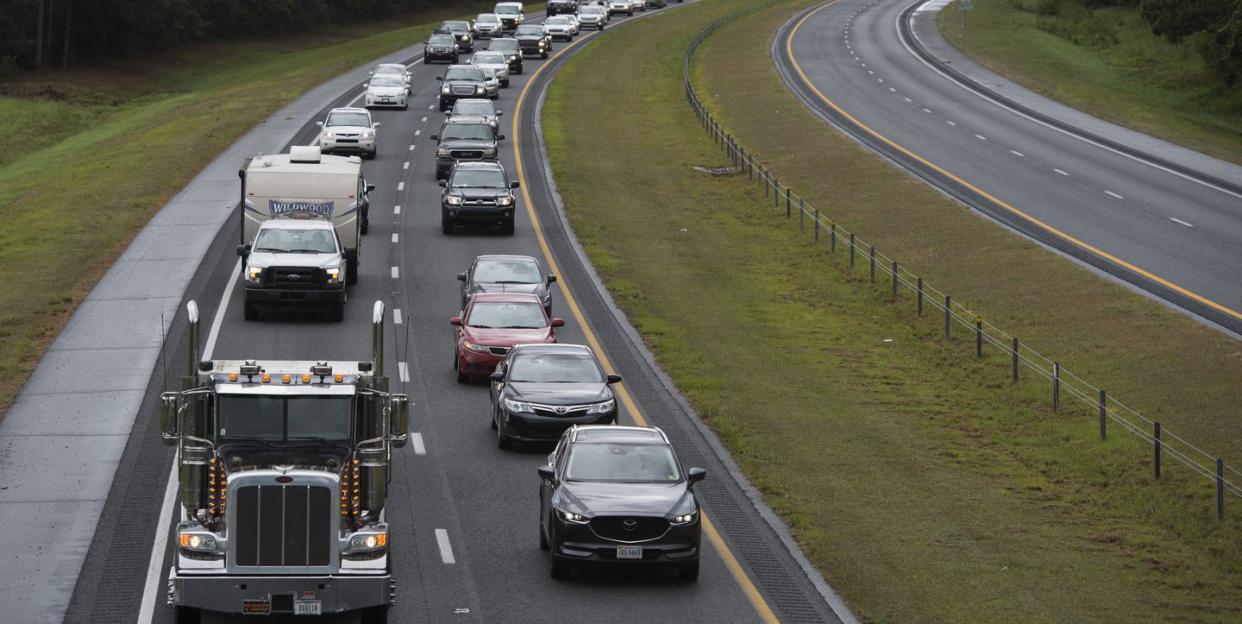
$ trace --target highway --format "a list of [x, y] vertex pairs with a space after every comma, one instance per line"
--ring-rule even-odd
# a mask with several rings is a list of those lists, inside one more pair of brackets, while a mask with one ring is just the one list
[[1044, 244], [1064, 252], [1170, 304], [1237, 334], [1242, 326], [1242, 169], [1072, 111], [991, 74], [952, 49], [937, 32], [934, 15], [946, 0], [841, 0], [819, 5], [797, 15], [779, 30], [771, 48], [779, 70], [792, 91], [812, 110], [868, 146], [970, 206]]
[[[592, 39], [629, 20], [617, 16], [603, 33], [581, 34], [572, 45], [558, 42], [548, 62], [529, 58], [497, 102], [503, 116], [502, 164], [521, 184], [516, 234], [469, 230], [445, 237], [439, 228], [439, 189], [434, 178], [434, 135], [443, 118], [434, 104], [444, 66], [411, 62], [414, 95], [409, 110], [376, 110], [381, 124], [378, 158], [363, 165], [368, 181], [378, 187], [371, 193], [370, 230], [362, 245], [359, 283], [353, 288], [342, 324], [293, 315], [244, 321], [237, 280], [237, 218], [224, 225], [190, 289], [203, 311], [204, 358], [368, 360], [371, 301], [382, 300], [388, 305], [386, 368], [395, 385], [411, 396], [413, 442], [397, 452], [387, 519], [391, 526], [398, 599], [390, 618], [397, 622], [749, 622], [840, 622], [824, 593], [832, 594], [815, 573], [810, 575], [783, 527], [765, 507], [755, 507], [751, 488], [734, 476], [732, 462], [663, 380], [633, 332], [607, 299], [564, 224], [544, 162], [537, 123], [541, 98], [558, 65]], [[567, 320], [560, 341], [591, 344], [626, 381], [622, 385], [623, 422], [657, 424], [668, 432], [686, 465], [706, 467], [709, 478], [697, 488], [708, 519], [702, 575], [696, 584], [655, 573], [588, 573], [569, 581], [552, 581], [546, 554], [537, 547], [537, 468], [549, 447], [499, 451], [488, 423], [488, 386], [458, 384], [450, 364], [454, 337], [448, 320], [458, 312], [458, 273], [482, 253], [513, 253], [537, 256], [560, 277], [553, 294], [553, 315]], [[161, 444], [147, 402], [134, 428], [69, 607], [69, 621], [172, 622], [164, 589], [171, 558], [166, 535], [175, 518], [166, 487], [173, 454]], [[168, 359], [179, 373], [186, 356], [183, 331], [171, 333]], [[312, 123], [304, 127], [291, 144], [310, 144], [318, 130]], [[361, 91], [356, 86], [323, 108], [355, 102]], [[323, 621], [355, 621], [350, 616]]]

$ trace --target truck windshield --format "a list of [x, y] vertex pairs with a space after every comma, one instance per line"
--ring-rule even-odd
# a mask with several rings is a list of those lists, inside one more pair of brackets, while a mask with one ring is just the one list
[[299, 229], [270, 228], [261, 230], [255, 240], [253, 250], [257, 252], [282, 253], [336, 253], [336, 246], [333, 231], [325, 229]]
[[252, 440], [275, 442], [309, 440], [323, 440], [333, 442], [349, 442], [351, 438], [352, 397], [340, 396], [292, 397], [251, 395], [221, 395], [218, 399], [217, 422], [218, 442]]

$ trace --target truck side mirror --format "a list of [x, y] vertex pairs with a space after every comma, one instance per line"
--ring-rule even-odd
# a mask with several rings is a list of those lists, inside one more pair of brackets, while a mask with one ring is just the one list
[[394, 394], [389, 397], [389, 426], [388, 439], [395, 448], [403, 448], [408, 440], [408, 429], [409, 405], [408, 396], [403, 394]]
[[324, 126], [324, 122], [322, 121], [317, 121], [316, 124], [318, 127], [322, 127]]
[[180, 394], [175, 392], [165, 392], [161, 396], [159, 423], [160, 422], [161, 435], [166, 445], [171, 445], [175, 443], [178, 438], [178, 424], [177, 419], [180, 403]]
[[368, 193], [373, 191], [377, 188], [375, 184], [367, 184], [365, 187], [365, 193]]
[[439, 134], [430, 134], [429, 138], [434, 141], [439, 141]]
[[250, 254], [251, 249], [251, 245], [247, 244], [242, 245], [237, 245], [237, 254], [243, 258], [247, 258]]
[[510, 188], [512, 189], [516, 189], [520, 187], [520, 182], [518, 181], [511, 181], [510, 184]]
[[496, 111], [495, 115], [498, 117], [500, 117], [504, 115], [503, 111]]
[[353, 261], [357, 259], [357, 252], [356, 248], [347, 248], [342, 251], [342, 256], [347, 260]]
[[435, 79], [438, 81], [443, 81], [445, 77], [441, 76], [437, 76]]
[[382, 122], [374, 122], [372, 126], [374, 128], [379, 128], [382, 124]]
[[497, 135], [496, 140], [498, 141], [505, 140], [505, 135]]
[[442, 180], [437, 180], [437, 182], [438, 186], [443, 187], [447, 187], [447, 180], [441, 179]]

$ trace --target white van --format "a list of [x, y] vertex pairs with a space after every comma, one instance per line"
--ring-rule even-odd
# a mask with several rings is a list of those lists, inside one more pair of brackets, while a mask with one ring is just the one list
[[350, 157], [322, 155], [318, 146], [293, 146], [288, 154], [264, 155], [251, 158], [240, 171], [242, 223], [240, 245], [251, 244], [261, 222], [274, 218], [324, 219], [332, 222], [348, 258], [346, 283], [351, 285], [357, 282], [357, 266], [360, 252], [361, 236], [367, 232], [369, 206], [366, 194], [375, 187], [366, 183], [363, 176], [361, 159], [355, 156]]

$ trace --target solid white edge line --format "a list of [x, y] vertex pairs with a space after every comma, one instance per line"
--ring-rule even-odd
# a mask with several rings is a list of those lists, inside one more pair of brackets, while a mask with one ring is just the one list
[[[170, 530], [171, 518], [175, 505], [177, 487], [176, 476], [178, 461], [174, 457], [169, 473], [148, 566], [148, 570], [137, 620], [138, 624], [149, 624], [153, 619], [156, 598], [159, 594], [159, 582], [162, 576], [161, 569], [165, 556]], [[242, 263], [239, 258], [234, 266], [223, 292], [204, 346], [201, 360], [211, 359], [223, 322], [231, 296], [242, 269]]]
[[452, 550], [447, 531], [438, 527], [435, 531], [435, 535], [441, 558], [444, 564], [455, 564], [455, 559]]
[[416, 455], [426, 455], [426, 450], [424, 440], [421, 433], [414, 432], [410, 434], [411, 442], [413, 446], [413, 449]]

